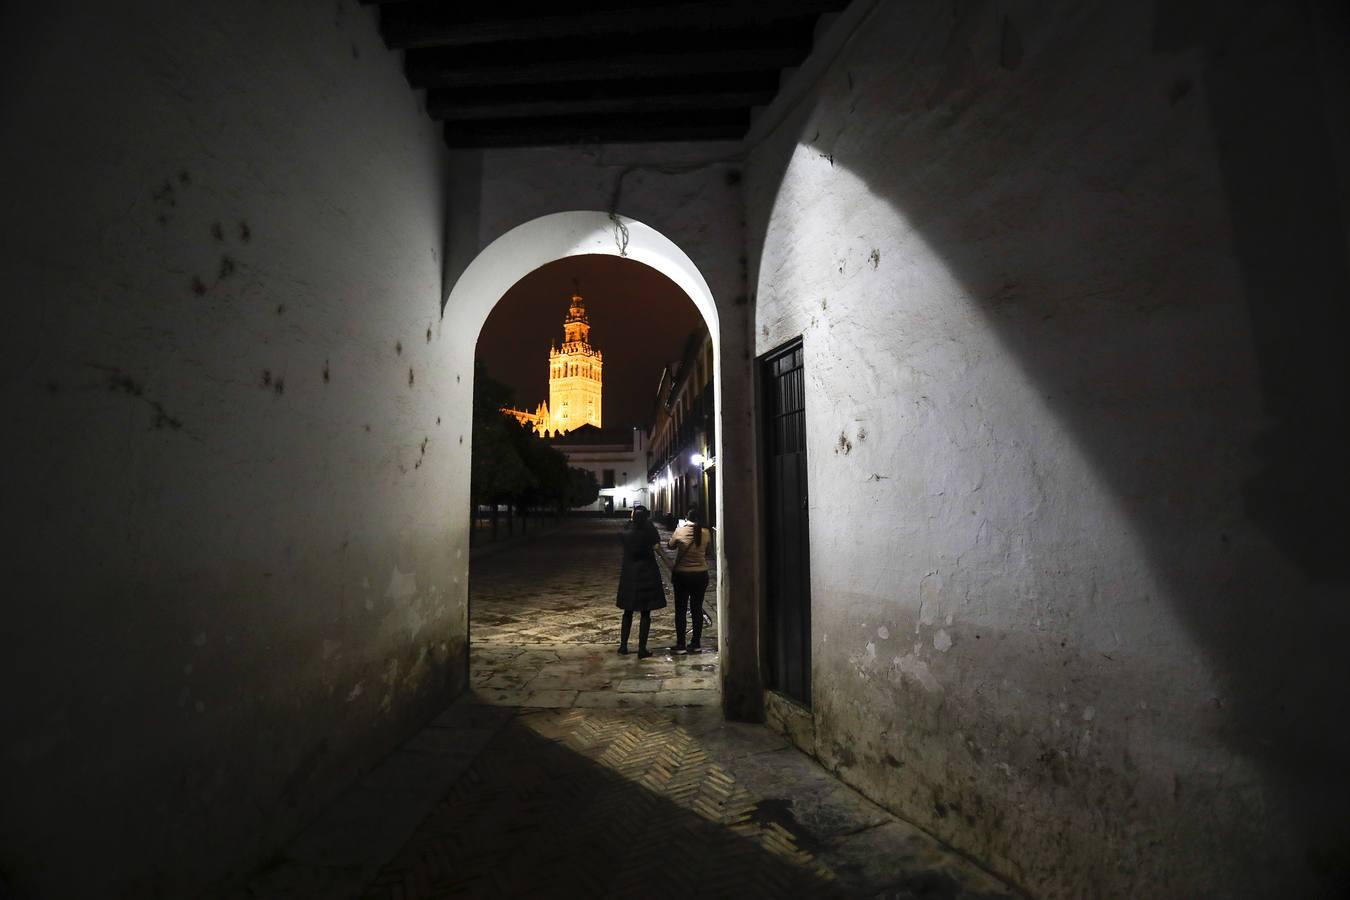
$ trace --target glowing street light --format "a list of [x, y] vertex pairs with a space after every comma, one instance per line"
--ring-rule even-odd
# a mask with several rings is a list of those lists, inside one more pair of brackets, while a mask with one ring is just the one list
[[701, 468], [706, 461], [704, 456], [700, 453], [696, 453], [691, 454], [690, 460], [692, 464]]

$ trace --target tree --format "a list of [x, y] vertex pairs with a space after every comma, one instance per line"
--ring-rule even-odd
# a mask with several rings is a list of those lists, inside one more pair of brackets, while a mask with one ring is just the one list
[[560, 511], [594, 502], [599, 492], [593, 473], [568, 467], [565, 454], [550, 445], [530, 428], [502, 411], [513, 399], [510, 388], [490, 377], [480, 362], [475, 364], [471, 497], [475, 510], [479, 504], [493, 504], [494, 512], [497, 506], [504, 503], [517, 510], [552, 506]]
[[599, 495], [599, 486], [594, 473], [588, 470], [576, 467], [569, 467], [567, 471], [568, 478], [565, 502], [567, 507], [572, 508], [588, 505], [595, 502]]
[[524, 459], [534, 479], [532, 486], [524, 493], [521, 499], [526, 505], [540, 507], [551, 507], [563, 512], [569, 486], [567, 456], [527, 429], [526, 439], [523, 444]]
[[534, 478], [522, 452], [521, 427], [517, 421], [500, 411], [512, 401], [510, 388], [491, 378], [479, 362], [475, 368], [471, 474], [471, 500], [475, 509], [481, 504], [511, 503], [533, 486]]

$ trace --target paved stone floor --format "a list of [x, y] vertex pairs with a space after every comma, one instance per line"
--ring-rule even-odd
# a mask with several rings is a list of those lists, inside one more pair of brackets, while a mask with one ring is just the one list
[[[482, 702], [504, 706], [625, 708], [659, 706], [716, 705], [719, 699], [717, 668], [717, 629], [714, 621], [705, 626], [701, 653], [675, 653], [674, 610], [666, 571], [667, 607], [654, 612], [649, 644], [655, 655], [645, 660], [617, 654], [622, 613], [615, 605], [622, 520], [580, 519], [517, 550], [486, 555], [471, 563], [471, 674], [473, 689]], [[710, 586], [704, 607], [715, 621], [715, 589]], [[637, 649], [636, 621], [629, 649]]]
[[[682, 657], [666, 651], [644, 661], [615, 654], [614, 525], [597, 521], [473, 563], [472, 691], [365, 777], [236, 896], [276, 898], [646, 898], [986, 898], [1018, 896], [968, 861], [848, 789], [781, 737], [762, 727], [721, 721], [714, 653]], [[668, 623], [652, 645], [669, 643]]]
[[[521, 546], [476, 557], [471, 565], [471, 635], [474, 646], [550, 644], [568, 646], [601, 643], [618, 644], [621, 611], [614, 606], [620, 558], [619, 547], [620, 519], [579, 519]], [[650, 646], [654, 649], [667, 648], [675, 643], [673, 597], [670, 593], [668, 571], [666, 575], [667, 608], [654, 612]], [[717, 632], [715, 622], [704, 631], [704, 648], [715, 650]], [[715, 587], [710, 585], [704, 608], [714, 620], [716, 614]], [[663, 556], [668, 559], [674, 554], [663, 550]]]

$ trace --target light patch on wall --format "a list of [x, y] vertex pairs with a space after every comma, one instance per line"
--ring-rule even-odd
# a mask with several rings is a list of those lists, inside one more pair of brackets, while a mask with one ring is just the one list
[[395, 564], [384, 596], [399, 600], [405, 599], [414, 595], [417, 590], [415, 572], [404, 573]]
[[909, 678], [918, 682], [927, 692], [936, 693], [942, 690], [941, 686], [930, 670], [927, 663], [921, 659], [918, 655], [922, 648], [920, 644], [915, 644], [913, 650], [902, 657], [898, 656], [893, 659], [892, 664], [902, 678]]
[[[914, 542], [880, 552], [863, 540], [828, 560], [812, 553], [812, 595], [869, 595], [915, 614], [915, 636], [945, 621], [951, 640], [955, 609], [970, 619], [963, 604], [979, 603], [975, 618], [1010, 628], [1032, 612], [1038, 627], [1059, 628], [1064, 622], [1038, 619], [1043, 611], [1035, 601], [996, 601], [988, 588], [1010, 572], [1019, 577], [1032, 570], [1026, 555], [1029, 523], [1070, 534], [1113, 534], [1120, 538], [1110, 552], [1112, 578], [1150, 568], [1148, 552], [1128, 511], [1014, 347], [1006, 346], [982, 284], [967, 283], [894, 199], [851, 171], [846, 157], [821, 167], [817, 148], [808, 140], [799, 142], [770, 199], [756, 286], [756, 354], [804, 331], [822, 296], [830, 297], [831, 325], [806, 340], [807, 408], [838, 408], [842, 397], [851, 405], [841, 412], [855, 419], [891, 421], [905, 452], [864, 459], [868, 472], [886, 473], [886, 480], [847, 477], [834, 451], [840, 432], [808, 417], [809, 480], [830, 487], [820, 491], [821, 547], [830, 542], [835, 511], [890, 504], [913, 511]], [[1119, 623], [1096, 620], [1087, 624], [1094, 643], [1104, 638]], [[881, 599], [876, 584], [914, 585], [889, 596]], [[888, 267], [871, 266], [869, 252], [880, 248]], [[1150, 607], [1144, 618], [1170, 616], [1173, 610]], [[993, 523], [975, 512], [999, 514]], [[866, 317], [847, 314], [865, 305]]]
[[945, 629], [939, 629], [935, 634], [933, 638], [933, 647], [940, 652], [947, 652], [951, 647], [953, 643], [952, 639]]

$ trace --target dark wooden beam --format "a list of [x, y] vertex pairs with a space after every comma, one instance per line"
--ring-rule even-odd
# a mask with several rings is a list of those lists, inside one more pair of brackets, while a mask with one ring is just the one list
[[524, 84], [509, 84], [461, 89], [436, 89], [432, 95], [453, 100], [479, 99], [488, 102], [510, 103], [514, 101], [631, 98], [699, 93], [718, 93], [728, 91], [776, 91], [780, 85], [781, 71], [775, 68], [755, 72], [703, 75], [695, 73], [683, 73], [677, 76], [635, 79], [580, 81], [564, 81]]
[[773, 92], [731, 92], [722, 94], [698, 94], [645, 98], [610, 98], [564, 101], [522, 101], [500, 104], [428, 100], [427, 109], [433, 119], [445, 121], [467, 121], [487, 119], [554, 117], [601, 113], [615, 115], [649, 112], [687, 113], [721, 109], [747, 109], [753, 106], [767, 104], [774, 96]]
[[548, 84], [563, 81], [592, 81], [704, 74], [733, 74], [783, 68], [799, 64], [806, 54], [800, 48], [785, 46], [735, 50], [691, 50], [660, 53], [618, 53], [610, 56], [556, 60], [501, 59], [493, 63], [466, 60], [455, 54], [444, 54], [439, 51], [409, 51], [405, 60], [405, 70], [410, 83], [417, 88], [461, 88], [494, 85]]
[[444, 128], [445, 141], [451, 148], [545, 146], [577, 144], [667, 141], [689, 141], [740, 140], [748, 129], [749, 113], [741, 110], [710, 110], [678, 116], [644, 113], [621, 115], [584, 115], [550, 118], [481, 120], [472, 122], [447, 122]]
[[[447, 121], [574, 116], [588, 114], [620, 115], [647, 112], [687, 113], [708, 110], [743, 109], [769, 103], [776, 94], [776, 85], [741, 87], [733, 85], [699, 89], [698, 84], [682, 90], [666, 84], [660, 90], [645, 80], [636, 82], [614, 82], [615, 87], [644, 86], [642, 90], [567, 92], [539, 90], [528, 92], [516, 91], [504, 96], [501, 90], [482, 89], [465, 91], [433, 90], [428, 92], [426, 105], [428, 113], [433, 119]], [[545, 87], [529, 85], [525, 88]]]
[[640, 34], [672, 30], [716, 31], [730, 29], [764, 28], [794, 20], [814, 21], [821, 13], [838, 11], [847, 5], [848, 0], [774, 0], [760, 3], [688, 2], [600, 9], [590, 6], [572, 13], [560, 13], [555, 5], [538, 15], [513, 14], [495, 4], [394, 3], [381, 7], [381, 30], [389, 48], [465, 47], [478, 44]]

